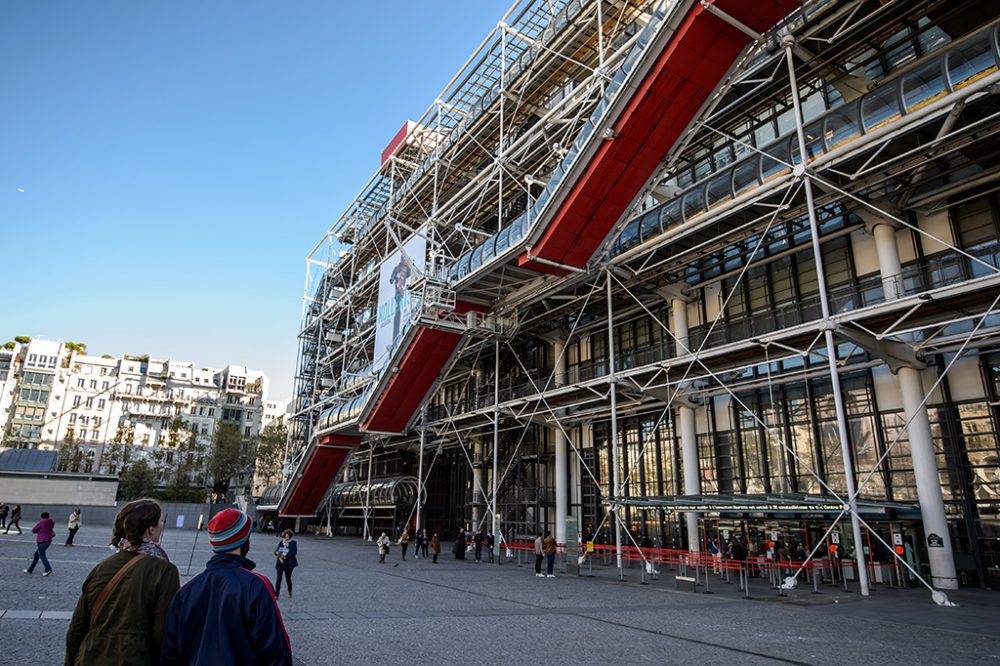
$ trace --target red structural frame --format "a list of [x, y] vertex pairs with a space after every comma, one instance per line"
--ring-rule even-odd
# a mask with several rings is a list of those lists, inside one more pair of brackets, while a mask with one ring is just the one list
[[310, 516], [315, 514], [317, 508], [348, 457], [361, 440], [360, 436], [332, 434], [321, 437], [317, 443], [307, 455], [307, 459], [301, 467], [303, 473], [291, 481], [292, 489], [287, 500], [280, 508], [280, 514], [284, 516]]
[[[592, 256], [716, 87], [751, 38], [696, 3], [690, 10], [631, 98], [614, 126], [617, 137], [603, 142], [531, 251], [518, 257], [518, 265], [540, 272], [564, 276], [566, 270], [532, 259], [536, 257], [567, 266], [583, 267]], [[717, 0], [714, 5], [756, 31], [765, 32], [799, 5], [798, 0]]]

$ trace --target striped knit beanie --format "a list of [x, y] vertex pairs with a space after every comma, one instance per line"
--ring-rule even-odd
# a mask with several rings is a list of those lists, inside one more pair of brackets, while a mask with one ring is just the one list
[[248, 541], [252, 530], [252, 523], [244, 512], [231, 508], [227, 508], [212, 517], [208, 524], [208, 532], [210, 544], [216, 553], [229, 551], [238, 548]]

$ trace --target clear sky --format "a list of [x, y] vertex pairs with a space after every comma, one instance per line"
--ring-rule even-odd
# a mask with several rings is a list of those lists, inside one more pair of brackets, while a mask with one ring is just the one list
[[8, 0], [0, 3], [0, 270], [5, 304], [0, 309], [0, 343], [19, 335], [86, 342], [92, 354], [146, 353], [213, 366], [243, 364], [269, 373], [274, 399], [291, 394], [306, 255], [378, 166], [381, 151], [406, 119], [417, 119], [507, 10], [510, 0], [460, 0], [356, 2], [337, 0], [87, 0]]

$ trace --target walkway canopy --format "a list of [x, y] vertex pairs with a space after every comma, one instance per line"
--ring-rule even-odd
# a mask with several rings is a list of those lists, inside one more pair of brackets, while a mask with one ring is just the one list
[[[620, 498], [615, 502], [620, 505], [652, 510], [659, 509], [669, 512], [735, 513], [758, 513], [767, 515], [782, 514], [809, 514], [835, 517], [845, 509], [845, 504], [830, 496], [790, 493], [776, 494], [704, 495], [648, 496]], [[860, 514], [875, 517], [919, 517], [919, 506], [915, 504], [859, 499], [856, 507]]]

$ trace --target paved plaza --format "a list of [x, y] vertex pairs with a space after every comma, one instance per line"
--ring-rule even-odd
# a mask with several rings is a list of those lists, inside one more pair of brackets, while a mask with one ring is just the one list
[[[280, 599], [297, 664], [459, 664], [495, 662], [580, 663], [588, 661], [640, 664], [687, 663], [860, 663], [947, 664], [1000, 662], [1000, 597], [995, 593], [966, 590], [951, 595], [960, 608], [941, 608], [932, 604], [926, 590], [877, 590], [869, 601], [830, 585], [814, 596], [810, 587], [781, 598], [762, 581], [755, 581], [748, 601], [732, 586], [712, 576], [709, 594], [678, 588], [671, 570], [644, 585], [637, 568], [627, 570], [626, 581], [617, 581], [614, 569], [599, 562], [582, 577], [561, 575], [553, 579], [536, 579], [530, 566], [519, 566], [516, 559], [500, 567], [454, 560], [447, 551], [436, 565], [425, 559], [401, 562], [397, 545], [385, 565], [378, 565], [375, 547], [353, 538], [300, 537], [294, 599]], [[87, 526], [77, 535], [77, 548], [63, 548], [59, 539], [50, 550], [53, 576], [23, 575], [33, 548], [29, 534], [0, 536], [0, 635], [5, 639], [0, 664], [62, 664], [65, 630], [81, 584], [91, 567], [107, 554], [105, 527]], [[184, 579], [195, 533], [168, 531], [163, 542]], [[250, 556], [266, 574], [272, 575], [273, 536], [255, 536]], [[198, 537], [191, 574], [200, 572], [210, 553], [204, 533]]]

